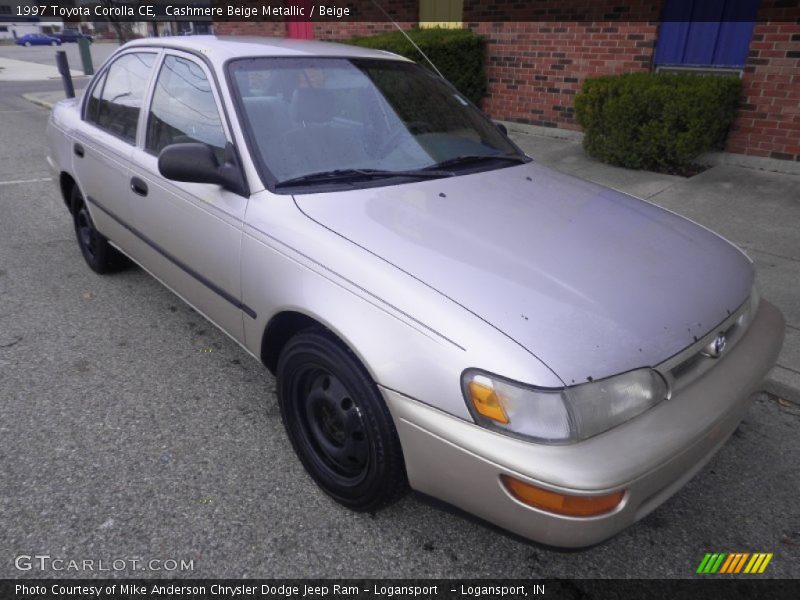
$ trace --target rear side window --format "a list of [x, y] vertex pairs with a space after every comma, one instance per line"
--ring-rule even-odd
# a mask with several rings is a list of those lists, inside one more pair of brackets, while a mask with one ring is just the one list
[[169, 144], [196, 142], [204, 143], [211, 147], [219, 162], [223, 161], [226, 138], [210, 82], [201, 67], [193, 61], [175, 56], [167, 56], [159, 73], [148, 118], [146, 150], [156, 155]]
[[[104, 79], [93, 90], [87, 113], [87, 119], [110, 133], [131, 143], [135, 142], [139, 114], [150, 75], [156, 57], [155, 53], [135, 53], [124, 55], [115, 61], [108, 69]], [[97, 95], [99, 87], [103, 87], [98, 100]]]

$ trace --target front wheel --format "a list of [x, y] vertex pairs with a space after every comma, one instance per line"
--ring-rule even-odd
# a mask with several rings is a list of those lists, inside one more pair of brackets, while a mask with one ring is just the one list
[[31, 46], [31, 42], [27, 41], [29, 42], [25, 42], [24, 45], [25, 47], [29, 47]]
[[51, 41], [51, 46], [57, 46], [58, 44], [57, 42], [53, 41], [52, 43]]
[[296, 453], [309, 473], [323, 490], [340, 504], [357, 511], [371, 511], [396, 501], [408, 489], [401, 445], [390, 414], [376, 386], [358, 360], [330, 334], [321, 330], [307, 330], [298, 334], [289, 341], [281, 354], [277, 368], [279, 402], [283, 422]]

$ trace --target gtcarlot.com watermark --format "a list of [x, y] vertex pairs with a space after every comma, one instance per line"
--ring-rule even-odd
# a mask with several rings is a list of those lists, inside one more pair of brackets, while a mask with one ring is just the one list
[[75, 572], [115, 572], [126, 571], [185, 572], [194, 570], [194, 560], [174, 559], [169, 558], [165, 559], [118, 558], [112, 559], [97, 559], [54, 557], [47, 554], [37, 554], [33, 555], [19, 555], [15, 557], [14, 564], [16, 569], [20, 571]]

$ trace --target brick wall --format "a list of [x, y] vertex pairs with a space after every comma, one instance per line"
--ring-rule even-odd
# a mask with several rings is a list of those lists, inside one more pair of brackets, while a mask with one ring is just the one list
[[[313, 24], [315, 40], [344, 40], [357, 36], [369, 36], [396, 29], [391, 23], [377, 22], [333, 23], [317, 22]], [[268, 22], [253, 22], [230, 21], [226, 22], [216, 22], [214, 26], [216, 35], [242, 35], [276, 37], [285, 37], [287, 30], [286, 23], [282, 21]], [[417, 23], [409, 22], [402, 22], [397, 24], [406, 29], [413, 27]]]
[[[326, 40], [345, 40], [357, 36], [368, 36], [390, 31], [395, 31], [396, 29], [390, 22], [363, 22], [341, 23], [319, 22], [314, 24], [315, 39]], [[417, 22], [398, 22], [399, 26], [405, 29], [409, 29], [416, 26]]]
[[656, 22], [609, 21], [591, 22], [554, 22], [489, 22], [469, 23], [470, 28], [487, 37], [487, 74], [489, 81], [489, 92], [483, 103], [483, 108], [495, 118], [551, 127], [580, 129], [573, 116], [573, 98], [586, 77], [650, 70], [657, 30]]
[[727, 140], [726, 151], [780, 159], [800, 161], [800, 10], [796, 1], [762, 0], [759, 17], [764, 19], [768, 16], [781, 19], [756, 23], [742, 80], [743, 90], [739, 113]]
[[[392, 23], [386, 20], [384, 13], [369, 0], [362, 0], [355, 2], [337, 2], [338, 6], [351, 6], [359, 17], [359, 21], [343, 22], [330, 21], [324, 22], [316, 22], [314, 26], [315, 38], [325, 40], [343, 40], [358, 36], [367, 36], [396, 30]], [[419, 14], [418, 0], [380, 0], [379, 4], [401, 28], [408, 29], [417, 25]]]
[[286, 33], [286, 24], [281, 21], [270, 22], [266, 21], [262, 22], [250, 21], [217, 21], [214, 25], [215, 34], [220, 35], [243, 35], [256, 36], [279, 37], [285, 37]]

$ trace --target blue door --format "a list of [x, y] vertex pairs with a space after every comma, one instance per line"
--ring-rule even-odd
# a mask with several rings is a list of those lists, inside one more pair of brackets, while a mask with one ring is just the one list
[[665, 0], [655, 55], [655, 64], [661, 66], [674, 66], [740, 68], [744, 67], [760, 0]]

